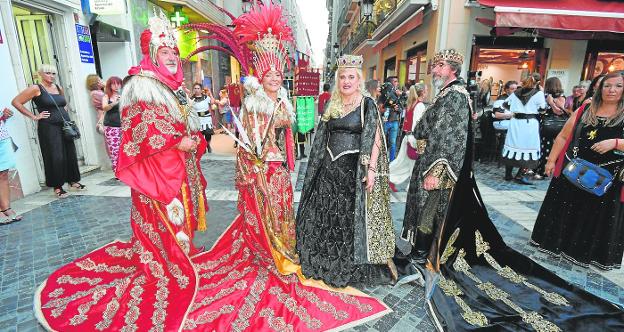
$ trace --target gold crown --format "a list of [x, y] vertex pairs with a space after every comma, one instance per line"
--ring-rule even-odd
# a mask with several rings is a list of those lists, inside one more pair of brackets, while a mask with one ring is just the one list
[[337, 61], [337, 64], [338, 68], [361, 68], [363, 63], [363, 57], [358, 55], [344, 55], [340, 57], [339, 57]]
[[436, 63], [441, 61], [454, 62], [460, 64], [458, 65], [462, 65], [465, 57], [454, 49], [444, 49], [446, 50], [442, 50], [435, 54], [433, 61]]

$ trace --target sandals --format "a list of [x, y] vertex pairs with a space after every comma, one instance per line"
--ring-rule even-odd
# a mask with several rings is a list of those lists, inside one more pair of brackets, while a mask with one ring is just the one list
[[6, 225], [15, 222], [21, 221], [23, 218], [23, 216], [19, 215], [10, 208], [7, 208], [7, 209], [0, 211], [0, 225]]
[[7, 209], [0, 211], [0, 213], [4, 214], [4, 216], [10, 219], [10, 222], [15, 222], [20, 221], [24, 218], [23, 217], [22, 215], [18, 215], [13, 209], [9, 207]]
[[67, 197], [70, 195], [61, 187], [57, 188], [55, 188], [54, 191], [55, 195], [60, 199], [62, 199]]
[[77, 191], [81, 191], [86, 189], [86, 186], [78, 182], [75, 182], [70, 184], [69, 189]]

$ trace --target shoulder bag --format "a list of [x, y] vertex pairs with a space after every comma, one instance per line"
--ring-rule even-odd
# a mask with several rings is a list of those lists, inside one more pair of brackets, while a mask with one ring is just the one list
[[55, 106], [60, 113], [63, 120], [62, 132], [64, 139], [69, 140], [75, 140], [80, 139], [81, 135], [77, 125], [74, 121], [65, 118], [62, 111], [58, 106], [53, 96], [46, 91], [48, 95], [53, 102]]
[[579, 120], [576, 126], [573, 141], [573, 158], [565, 157], [571, 160], [562, 171], [563, 175], [574, 185], [580, 189], [598, 196], [604, 195], [612, 185], [614, 180], [614, 176], [609, 171], [602, 167], [624, 161], [624, 159], [619, 160], [615, 160], [608, 162], [599, 164], [595, 164], [577, 157], [578, 149], [578, 142], [583, 125], [579, 116]]

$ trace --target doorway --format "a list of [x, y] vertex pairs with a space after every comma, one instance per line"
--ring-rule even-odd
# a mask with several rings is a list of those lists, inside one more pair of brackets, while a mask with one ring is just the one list
[[[58, 43], [62, 38], [61, 34], [63, 30], [60, 26], [55, 26], [55, 22], [62, 22], [62, 18], [57, 15], [40, 9], [19, 4], [12, 7], [16, 31], [19, 43], [18, 47], [19, 51], [24, 80], [27, 86], [39, 83], [37, 71], [41, 64], [50, 64], [56, 66], [58, 72], [56, 83], [64, 89], [69, 111], [75, 119], [76, 115], [71, 109], [71, 89], [65, 84], [69, 80], [64, 76], [67, 72], [63, 70], [63, 65], [60, 60], [64, 57], [58, 55], [58, 50], [62, 49]], [[35, 123], [29, 122], [28, 129], [28, 137], [31, 142], [30, 146], [37, 164], [37, 175], [40, 183], [45, 183], [45, 178], [39, 142]], [[80, 165], [84, 163], [82, 147], [79, 139], [75, 144]], [[34, 113], [36, 112], [34, 102], [24, 105]]]

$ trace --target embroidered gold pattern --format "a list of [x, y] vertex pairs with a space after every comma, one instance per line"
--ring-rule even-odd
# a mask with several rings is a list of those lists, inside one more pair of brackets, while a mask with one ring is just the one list
[[211, 284], [207, 284], [200, 287], [199, 290], [202, 290], [213, 289], [225, 283], [233, 280], [237, 280], [241, 279], [246, 275], [253, 270], [253, 268], [249, 266], [243, 269], [243, 271], [234, 270], [234, 271], [229, 272], [227, 276], [226, 277], [221, 279], [217, 282]]
[[[173, 119], [168, 113], [165, 106], [153, 104], [147, 104], [147, 108], [141, 108], [141, 105], [137, 103], [129, 107], [126, 114], [123, 118], [127, 121], [132, 121], [132, 118], [140, 114], [141, 120], [133, 129], [130, 124], [123, 125], [122, 130], [127, 131], [132, 130], [131, 134], [132, 140], [125, 143], [123, 150], [125, 154], [132, 157], [138, 155], [141, 143], [146, 139], [150, 125], [162, 134], [167, 135], [182, 135], [172, 126]], [[154, 142], [150, 139], [150, 145], [154, 146], [160, 144], [159, 140], [155, 138]]]
[[347, 312], [342, 310], [338, 310], [330, 303], [326, 301], [322, 301], [315, 293], [306, 290], [302, 288], [297, 284], [295, 284], [295, 291], [298, 296], [302, 297], [315, 304], [320, 311], [327, 313], [331, 313], [333, 317], [337, 320], [343, 320], [348, 318], [349, 316]]
[[462, 316], [466, 322], [474, 326], [482, 327], [488, 325], [488, 321], [486, 316], [481, 312], [472, 310], [472, 308], [460, 297], [463, 293], [456, 283], [452, 280], [446, 279], [441, 274], [438, 284], [446, 296], [453, 297], [456, 302], [462, 310]]
[[244, 239], [240, 233], [234, 240], [232, 244], [230, 253], [221, 256], [218, 260], [208, 261], [204, 262], [200, 264], [196, 264], [195, 267], [199, 270], [206, 269], [211, 270], [229, 260], [231, 259], [229, 258], [239, 252], [244, 241]]
[[533, 284], [527, 281], [527, 278], [516, 272], [508, 266], [503, 267], [487, 252], [490, 248], [489, 243], [484, 240], [478, 229], [475, 233], [475, 239], [477, 256], [483, 255], [486, 260], [498, 273], [498, 274], [516, 284], [523, 284], [527, 287], [537, 292], [542, 295], [544, 299], [551, 303], [556, 305], [569, 306], [570, 305], [566, 298], [559, 294], [552, 292], [548, 292]]
[[168, 256], [164, 249], [161, 239], [158, 233], [154, 230], [152, 224], [146, 223], [140, 213], [133, 207], [131, 210], [131, 219], [138, 225], [142, 232], [146, 234], [149, 238], [152, 244], [153, 244], [159, 249], [159, 253], [167, 263], [167, 267], [169, 271], [176, 280], [181, 289], [185, 289], [188, 285], [190, 281], [188, 276], [184, 275], [178, 265], [171, 262], [168, 258]]
[[216, 275], [224, 274], [228, 273], [241, 263], [247, 260], [250, 256], [250, 252], [249, 248], [244, 248], [242, 257], [234, 262], [233, 265], [225, 266], [222, 267], [214, 271], [203, 273], [199, 275], [202, 278], [209, 279]]
[[292, 312], [304, 322], [309, 329], [320, 329], [323, 324], [319, 319], [313, 318], [309, 315], [305, 307], [298, 305], [296, 300], [288, 294], [282, 291], [281, 287], [272, 287], [268, 290], [270, 294], [276, 296], [279, 301], [285, 305], [286, 309]]
[[89, 278], [85, 277], [75, 278], [68, 275], [64, 275], [58, 278], [57, 279], [57, 283], [60, 284], [67, 284], [76, 285], [84, 283], [90, 284], [88, 285], [92, 286], [96, 285], [101, 282], [102, 282], [102, 278]]
[[220, 316], [224, 314], [229, 314], [235, 312], [235, 307], [232, 305], [226, 305], [222, 307], [217, 311], [206, 311], [201, 314], [195, 319], [187, 319], [184, 325], [183, 330], [192, 330], [198, 328], [198, 325], [201, 325], [211, 323]]
[[131, 298], [128, 302], [128, 309], [124, 317], [125, 326], [120, 330], [123, 332], [135, 332], [138, 328], [136, 322], [138, 319], [140, 314], [139, 305], [142, 301], [142, 295], [144, 291], [143, 286], [146, 281], [146, 277], [144, 275], [137, 277], [134, 281], [134, 287], [131, 289], [130, 294]]
[[249, 320], [255, 311], [255, 307], [260, 300], [260, 294], [266, 289], [266, 285], [268, 280], [268, 270], [261, 268], [258, 270], [258, 274], [254, 282], [251, 287], [250, 291], [246, 297], [243, 306], [240, 308], [237, 319], [232, 323], [232, 331], [242, 331], [246, 329], [250, 324]]
[[132, 266], [127, 267], [123, 267], [118, 265], [109, 266], [104, 263], [96, 264], [91, 258], [87, 258], [84, 260], [76, 263], [76, 265], [83, 270], [90, 271], [100, 272], [117, 273], [123, 273], [130, 274], [135, 272], [136, 268]]
[[64, 293], [64, 289], [62, 288], [58, 288], [48, 294], [50, 298], [56, 298], [60, 296]]
[[264, 308], [259, 312], [260, 317], [264, 317], [267, 318], [268, 324], [271, 329], [275, 331], [282, 332], [293, 332], [294, 330], [293, 326], [285, 321], [283, 317], [276, 317], [274, 311], [270, 308]]
[[70, 325], [76, 326], [86, 321], [87, 317], [86, 313], [90, 310], [91, 307], [99, 302], [106, 293], [106, 288], [97, 286], [93, 292], [91, 301], [82, 304], [78, 306], [78, 313], [69, 320]]
[[233, 286], [228, 288], [224, 288], [220, 290], [212, 297], [208, 296], [204, 298], [199, 302], [195, 302], [191, 307], [191, 311], [194, 311], [200, 308], [200, 307], [208, 305], [229, 295], [233, 294], [237, 290], [241, 291], [246, 289], [248, 286], [246, 280], [238, 280]]
[[100, 331], [104, 330], [109, 328], [112, 323], [112, 319], [120, 308], [119, 299], [125, 294], [126, 290], [130, 284], [130, 278], [124, 278], [121, 284], [116, 287], [115, 296], [107, 305], [102, 315], [102, 320], [95, 325], [96, 329]]
[[440, 259], [440, 264], [445, 264], [450, 256], [451, 256], [455, 253], [456, 249], [456, 248], [453, 246], [458, 237], [460, 232], [460, 230], [458, 227], [452, 234], [451, 236], [450, 236], [444, 251]]
[[[527, 312], [521, 307], [509, 299], [510, 295], [490, 282], [483, 282], [470, 271], [471, 267], [465, 259], [466, 252], [461, 248], [453, 265], [453, 269], [464, 273], [471, 279], [476, 282], [476, 286], [481, 290], [489, 297], [494, 300], [500, 300], [515, 311], [520, 314], [524, 322], [528, 324], [539, 332], [561, 332], [560, 328], [553, 323], [546, 320], [540, 315], [534, 312]], [[488, 245], [483, 243], [479, 245], [478, 252], [483, 252]]]
[[348, 304], [353, 305], [362, 313], [372, 312], [373, 308], [370, 304], [361, 303], [355, 296], [348, 295], [340, 292], [336, 292], [330, 291], [329, 294], [336, 296], [341, 299], [344, 303]]

